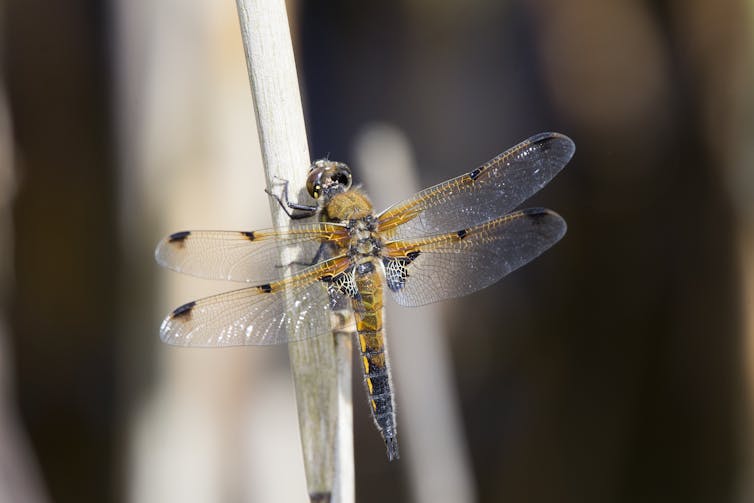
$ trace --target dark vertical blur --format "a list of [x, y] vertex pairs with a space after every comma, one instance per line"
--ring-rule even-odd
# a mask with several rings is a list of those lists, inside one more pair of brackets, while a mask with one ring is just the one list
[[[366, 121], [389, 121], [404, 129], [414, 143], [424, 182], [433, 183], [471, 168], [533, 133], [553, 129], [571, 135], [578, 148], [570, 167], [528, 205], [546, 205], [559, 211], [569, 223], [569, 235], [547, 255], [488, 290], [456, 304], [450, 323], [468, 437], [481, 501], [575, 502], [634, 501], [735, 501], [740, 477], [743, 379], [739, 272], [734, 251], [735, 217], [725, 189], [726, 170], [737, 135], [732, 135], [745, 94], [740, 90], [751, 49], [746, 3], [739, 0], [705, 3], [601, 1], [459, 2], [388, 1], [364, 6], [337, 0], [304, 4], [302, 50], [313, 155], [349, 160], [351, 139]], [[394, 501], [407, 494], [397, 466], [381, 464], [366, 415], [356, 401], [357, 501]]]
[[52, 500], [62, 502], [107, 501], [113, 497], [113, 420], [114, 390], [113, 325], [117, 258], [109, 104], [107, 27], [104, 2], [78, 1], [57, 2], [9, 0], [6, 4], [5, 61], [18, 156], [19, 189], [14, 208], [16, 287], [12, 301], [12, 336], [20, 408]]

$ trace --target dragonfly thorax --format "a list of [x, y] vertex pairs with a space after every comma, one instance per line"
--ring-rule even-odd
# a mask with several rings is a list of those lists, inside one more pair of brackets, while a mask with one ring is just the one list
[[367, 195], [359, 188], [353, 188], [353, 189], [335, 194], [330, 197], [325, 202], [323, 209], [324, 216], [329, 220], [348, 224], [350, 222], [369, 218], [373, 219], [373, 206]]
[[353, 219], [348, 221], [347, 226], [350, 238], [349, 247], [349, 256], [354, 257], [365, 257], [378, 256], [382, 248], [382, 242], [376, 230], [375, 223], [373, 216], [369, 215], [367, 217], [359, 219]]

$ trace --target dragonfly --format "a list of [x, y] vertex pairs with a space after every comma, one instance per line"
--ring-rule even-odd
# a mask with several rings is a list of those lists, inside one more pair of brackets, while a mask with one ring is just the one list
[[[540, 133], [522, 142], [471, 171], [431, 187], [377, 214], [363, 188], [352, 185], [351, 171], [345, 163], [319, 159], [309, 167], [307, 190], [317, 205], [289, 201], [287, 181], [280, 195], [269, 193], [293, 220], [318, 215], [318, 222], [294, 222], [286, 228], [251, 231], [184, 231], [171, 234], [159, 243], [154, 254], [158, 263], [168, 269], [204, 278], [244, 282], [247, 287], [186, 303], [173, 310], [160, 325], [160, 337], [165, 343], [182, 346], [217, 347], [290, 343], [331, 333], [330, 314], [334, 309], [350, 308], [356, 323], [356, 335], [365, 388], [374, 423], [384, 439], [389, 461], [399, 458], [394, 392], [383, 321], [384, 292], [388, 291], [399, 305], [413, 307], [470, 294], [491, 285], [543, 253], [561, 239], [566, 231], [566, 221], [554, 211], [543, 208], [514, 209], [544, 186], [569, 162], [576, 148], [571, 139], [559, 133]], [[295, 260], [283, 263], [284, 251], [299, 250]]]

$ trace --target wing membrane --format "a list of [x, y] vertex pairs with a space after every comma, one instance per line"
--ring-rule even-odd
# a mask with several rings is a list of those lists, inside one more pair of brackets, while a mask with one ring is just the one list
[[[285, 273], [302, 271], [311, 264], [323, 243], [329, 243], [336, 248], [347, 236], [344, 226], [336, 223], [315, 223], [294, 226], [281, 230], [269, 229], [251, 232], [213, 231], [185, 231], [172, 234], [161, 241], [155, 251], [155, 258], [159, 264], [169, 269], [208, 279], [218, 279], [254, 283], [279, 280]], [[297, 260], [302, 263], [286, 264], [291, 266], [291, 270], [281, 264], [281, 250], [289, 247], [298, 247], [301, 251]], [[316, 257], [320, 260], [329, 257]]]
[[281, 281], [228, 292], [188, 303], [174, 310], [161, 324], [160, 337], [164, 342], [175, 345], [198, 347], [211, 347], [277, 344], [300, 340], [324, 334], [330, 331], [330, 306], [331, 298], [327, 283], [321, 278], [337, 275], [348, 267], [348, 257], [337, 257], [309, 268], [299, 274]]
[[575, 149], [573, 142], [566, 136], [556, 133], [542, 133], [526, 140], [489, 161], [475, 170], [419, 192], [411, 198], [389, 208], [379, 215], [379, 227], [387, 239], [408, 239], [454, 231], [477, 225], [509, 212], [543, 187], [563, 168], [571, 158]]
[[566, 223], [560, 216], [550, 210], [539, 208], [518, 211], [468, 229], [414, 240], [390, 242], [385, 245], [387, 255], [406, 262], [404, 274], [405, 282], [400, 289], [393, 290], [394, 297], [399, 304], [406, 306], [419, 306], [468, 294], [486, 287], [498, 281], [504, 276], [535, 258], [559, 241], [566, 232]]

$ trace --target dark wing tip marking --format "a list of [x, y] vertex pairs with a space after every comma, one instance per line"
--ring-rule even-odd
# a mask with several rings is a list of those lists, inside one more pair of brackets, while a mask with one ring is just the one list
[[464, 239], [466, 236], [468, 232], [464, 229], [457, 231], [457, 235], [460, 239]]
[[540, 221], [546, 218], [554, 218], [562, 220], [562, 218], [559, 214], [552, 210], [547, 208], [539, 207], [532, 208], [526, 208], [519, 211], [525, 216], [538, 221]]
[[[546, 208], [528, 208], [519, 211], [532, 222], [536, 226], [548, 224], [551, 226], [549, 227], [545, 227], [545, 233], [552, 235], [555, 241], [559, 240], [567, 233], [567, 225], [565, 221], [558, 213]], [[556, 221], [558, 225], [554, 225]]]
[[552, 211], [545, 208], [538, 207], [536, 208], [528, 208], [521, 210], [522, 214], [538, 222], [542, 217], [555, 214]]
[[[501, 154], [501, 156], [511, 153], [511, 151], [524, 152], [531, 148], [535, 148], [541, 152], [546, 153], [554, 149], [559, 150], [566, 155], [561, 156], [564, 160], [564, 165], [568, 162], [575, 152], [575, 144], [570, 138], [560, 133], [552, 132], [544, 132], [533, 135], [512, 149]], [[468, 173], [468, 177], [475, 182], [489, 167], [488, 163]], [[500, 156], [492, 160], [498, 160]]]
[[260, 292], [265, 293], [271, 293], [272, 291], [272, 289], [271, 284], [267, 283], [269, 284], [265, 284], [257, 286], [257, 288]]
[[530, 137], [528, 141], [533, 144], [538, 143], [549, 140], [553, 138], [557, 138], [564, 137], [562, 134], [553, 132], [542, 132], [534, 135]]
[[531, 143], [538, 143], [553, 139], [557, 139], [566, 140], [567, 142], [574, 143], [568, 136], [555, 132], [541, 132], [530, 137], [528, 140]]
[[178, 319], [186, 321], [191, 318], [191, 314], [196, 302], [192, 301], [180, 306], [173, 310], [170, 317], [173, 319]]
[[168, 242], [176, 244], [182, 244], [191, 233], [190, 231], [182, 231], [171, 234], [168, 238]]
[[246, 232], [241, 232], [242, 237], [243, 236], [250, 241], [254, 241], [255, 237], [255, 236], [253, 231], [248, 231]]
[[[563, 148], [568, 153], [566, 162], [572, 157], [575, 150], [575, 143], [567, 136], [560, 133], [552, 132], [542, 132], [544, 133], [539, 133], [531, 137], [527, 140], [530, 145], [543, 144], [540, 148], [545, 152], [557, 147], [554, 146], [560, 143], [560, 148]], [[559, 140], [559, 142], [554, 142], [550, 140]]]

